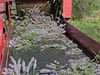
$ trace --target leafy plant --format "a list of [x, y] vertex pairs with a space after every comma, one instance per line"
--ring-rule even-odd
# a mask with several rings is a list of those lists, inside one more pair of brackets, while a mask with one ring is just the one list
[[100, 1], [98, 0], [73, 0], [73, 19], [79, 19], [83, 17], [83, 16], [88, 14], [88, 15], [94, 10], [96, 10], [100, 8]]
[[23, 40], [30, 40], [28, 41], [35, 40], [37, 38], [38, 34], [36, 33], [32, 33], [32, 34], [22, 37]]

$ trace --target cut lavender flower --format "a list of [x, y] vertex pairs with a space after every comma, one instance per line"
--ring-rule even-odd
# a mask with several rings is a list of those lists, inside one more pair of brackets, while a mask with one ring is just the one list
[[[78, 47], [73, 41], [68, 39], [65, 35], [63, 35], [65, 32], [64, 27], [67, 25], [62, 23], [58, 25], [55, 21], [50, 18], [50, 16], [45, 15], [45, 12], [41, 12], [37, 6], [34, 7], [30, 9], [27, 9], [27, 19], [24, 20], [19, 24], [15, 26], [14, 32], [12, 36], [11, 43], [13, 49], [11, 51], [11, 55], [15, 58], [12, 58], [13, 64], [11, 62], [9, 65], [10, 68], [9, 71], [11, 74], [12, 72], [11, 68], [15, 68], [15, 72], [21, 72], [21, 74], [22, 75], [26, 75], [27, 72], [27, 75], [33, 75], [28, 73], [29, 72], [32, 67], [33, 69], [33, 72], [37, 75], [70, 75], [74, 75], [74, 69], [77, 70], [77, 68], [82, 70], [85, 69], [85, 71], [89, 71], [90, 72], [86, 66], [81, 68], [79, 67], [85, 64], [87, 62], [88, 58], [87, 59], [83, 58], [86, 57]], [[7, 74], [8, 72], [7, 67], [3, 73], [5, 73]], [[60, 23], [60, 18], [57, 17], [57, 22]], [[28, 62], [31, 57], [32, 59], [29, 64], [29, 62]], [[94, 69], [96, 70], [92, 69], [96, 72], [97, 72], [97, 68]], [[19, 61], [17, 63], [15, 60], [15, 59]], [[35, 73], [34, 71], [36, 71], [40, 73]], [[23, 58], [23, 60], [18, 58]], [[15, 66], [13, 66], [14, 64]], [[16, 66], [16, 68], [14, 67]], [[55, 0], [54, 1], [55, 3]], [[21, 68], [21, 71], [20, 70]]]
[[35, 57], [31, 58], [31, 60], [27, 66], [26, 65], [25, 61], [23, 59], [21, 63], [21, 59], [19, 57], [18, 62], [11, 56], [10, 55], [11, 62], [9, 64], [8, 68], [4, 68], [2, 73], [4, 74], [2, 75], [29, 75], [30, 73], [30, 69], [31, 69], [35, 70], [36, 68], [37, 62], [36, 64], [36, 59], [34, 58]]

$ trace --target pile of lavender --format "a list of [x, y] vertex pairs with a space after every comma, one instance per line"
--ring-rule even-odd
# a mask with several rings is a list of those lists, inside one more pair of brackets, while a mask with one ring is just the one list
[[[25, 19], [22, 23], [15, 26], [13, 32], [12, 38], [10, 42], [10, 43], [12, 47], [16, 48], [16, 50], [22, 50], [20, 49], [26, 50], [28, 49], [23, 47], [26, 47], [23, 45], [31, 45], [31, 43], [35, 43], [35, 44], [40, 41], [41, 42], [43, 40], [48, 40], [52, 41], [56, 40], [62, 42], [62, 44], [58, 44], [54, 42], [53, 44], [45, 44], [40, 46], [42, 51], [43, 50], [46, 48], [50, 47], [54, 47], [54, 48], [58, 47], [61, 49], [59, 50], [69, 49], [71, 49], [66, 52], [68, 54], [74, 54], [78, 53], [77, 54], [81, 52], [83, 50], [78, 49], [77, 45], [70, 40], [64, 35], [63, 35], [65, 32], [63, 28], [66, 25], [64, 24], [60, 24], [58, 27], [58, 24], [54, 21], [52, 20], [50, 16], [47, 16], [45, 12], [41, 12], [38, 7], [34, 7], [34, 8], [27, 10], [27, 19]], [[70, 50], [71, 52], [71, 53], [69, 52]], [[76, 52], [73, 52], [74, 51]]]
[[[17, 62], [12, 56], [10, 56], [10, 60], [9, 67], [7, 68], [3, 68], [3, 75], [100, 75], [100, 65], [92, 62], [89, 60], [87, 59], [89, 58], [84, 58], [77, 61], [69, 60], [72, 61], [71, 66], [70, 68], [67, 64], [66, 66], [59, 65], [59, 62], [55, 61], [53, 62], [55, 63], [51, 63], [47, 65], [46, 64], [46, 68], [39, 70], [36, 69], [37, 65], [37, 61], [33, 56], [31, 59], [28, 64], [28, 66], [25, 62], [25, 61], [20, 58], [19, 58]], [[80, 63], [82, 64], [79, 64]]]
[[[11, 56], [13, 56], [14, 58], [11, 57], [11, 62], [9, 62], [9, 67], [11, 68], [5, 68], [3, 73], [6, 74], [12, 75], [15, 73], [15, 75], [74, 75], [78, 75], [78, 73], [85, 73], [80, 75], [89, 75], [89, 74], [86, 73], [92, 73], [90, 72], [94, 73], [90, 75], [98, 75], [97, 74], [93, 74], [99, 70], [94, 71], [93, 65], [91, 70], [87, 67], [91, 67], [91, 65], [85, 66], [85, 67], [82, 65], [87, 65], [87, 60], [89, 60], [89, 58], [85, 56], [82, 52], [77, 46], [77, 45], [70, 40], [64, 35], [63, 35], [65, 32], [63, 28], [66, 25], [64, 24], [59, 24], [59, 25], [56, 23], [59, 22], [59, 17], [57, 22], [55, 21], [52, 20], [51, 17], [44, 12], [41, 12], [38, 7], [37, 8], [36, 6], [31, 9], [27, 9], [26, 14], [25, 16], [28, 17], [19, 24], [13, 25], [15, 26], [13, 30], [12, 37], [11, 41], [10, 39], [10, 43], [13, 49], [10, 55]], [[26, 60], [31, 58], [34, 56], [36, 59], [30, 61], [31, 67], [30, 65], [27, 72], [27, 66], [26, 65], [28, 62], [30, 60]], [[43, 62], [44, 62], [45, 66], [42, 68], [44, 69], [38, 68], [38, 65], [44, 65], [40, 63]], [[25, 61], [20, 59], [18, 58], [22, 57], [21, 58], [23, 57], [27, 62], [25, 65]], [[50, 60], [52, 61], [48, 62], [48, 60]], [[14, 61], [17, 60], [18, 60], [18, 62]], [[26, 66], [26, 68], [23, 68], [24, 65], [24, 67]], [[31, 69], [31, 73], [30, 71], [29, 69]], [[94, 67], [97, 68], [97, 67], [98, 66]], [[46, 58], [48, 59], [47, 61]], [[21, 70], [23, 69], [24, 71]], [[35, 69], [34, 67], [35, 65]], [[16, 73], [14, 72], [16, 71]], [[54, 51], [56, 52], [53, 52]], [[52, 52], [54, 53], [51, 53]], [[50, 57], [52, 58], [49, 58]], [[18, 71], [18, 74], [17, 73]]]

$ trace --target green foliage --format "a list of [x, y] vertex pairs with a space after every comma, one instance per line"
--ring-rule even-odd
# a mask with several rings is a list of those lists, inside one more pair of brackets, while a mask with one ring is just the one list
[[100, 41], [100, 25], [99, 27], [100, 22], [96, 21], [95, 20], [95, 24], [94, 21], [89, 22], [81, 21], [74, 21], [70, 20], [69, 22], [73, 25], [74, 25], [80, 30], [90, 37], [98, 41]]
[[19, 36], [20, 35], [24, 34], [27, 29], [26, 27], [23, 27], [23, 29], [20, 29], [18, 32]]
[[77, 75], [97, 75], [97, 73], [93, 71], [96, 64], [90, 61], [87, 61], [87, 62], [81, 65], [79, 65], [72, 69], [74, 74]]
[[98, 0], [73, 0], [73, 19], [79, 19], [83, 17], [83, 16], [91, 13], [91, 11], [96, 10], [100, 8], [100, 1]]
[[30, 40], [28, 41], [35, 40], [37, 38], [38, 34], [36, 33], [32, 33], [32, 34], [22, 37], [22, 40]]
[[[81, 19], [79, 18], [79, 19], [69, 20], [70, 23], [82, 31], [83, 32], [88, 35], [88, 36], [96, 40], [95, 40], [100, 42], [100, 9], [97, 8], [97, 9], [91, 11], [92, 14], [89, 14], [89, 15], [84, 15]], [[100, 6], [100, 4], [98, 5], [98, 3], [97, 3], [97, 6]], [[99, 1], [100, 2], [100, 1]], [[95, 8], [95, 7], [94, 8]], [[100, 8], [100, 7], [99, 7]], [[78, 16], [79, 16], [79, 15]]]

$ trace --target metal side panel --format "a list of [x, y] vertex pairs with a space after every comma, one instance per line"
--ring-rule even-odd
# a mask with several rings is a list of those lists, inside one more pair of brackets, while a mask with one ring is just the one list
[[[70, 24], [68, 23], [66, 23], [66, 29], [65, 27], [66, 33], [65, 35], [71, 39], [76, 43], [77, 43], [80, 48], [82, 48], [84, 53], [86, 53], [86, 55], [90, 57], [92, 59], [98, 54], [100, 53], [100, 43], [99, 43], [91, 38], [89, 37], [85, 34]], [[99, 60], [100, 63], [100, 58], [98, 58]]]

